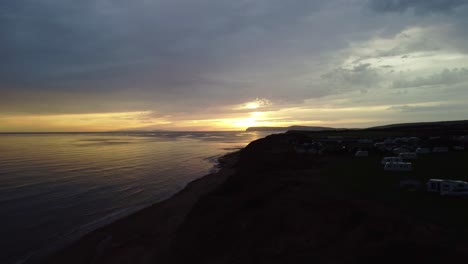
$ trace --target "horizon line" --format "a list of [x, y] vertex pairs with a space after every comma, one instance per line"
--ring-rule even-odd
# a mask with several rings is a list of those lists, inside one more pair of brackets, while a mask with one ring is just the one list
[[[4, 131], [0, 131], [0, 134], [42, 134], [75, 133], [148, 133], [181, 132], [192, 132], [190, 133], [199, 132], [259, 132], [263, 131], [248, 131], [249, 128], [263, 128], [261, 127], [276, 128], [273, 126], [252, 126], [247, 128], [243, 130], [162, 130], [146, 131], [142, 130], [114, 131], [22, 131], [10, 131], [12, 132]], [[450, 120], [428, 121], [417, 121], [401, 123], [393, 123], [374, 126], [368, 127], [355, 128], [351, 127], [343, 128], [329, 127], [335, 129], [363, 129], [376, 128], [388, 126], [401, 125], [406, 125], [429, 124], [434, 123], [457, 122], [468, 122], [468, 119], [458, 119], [456, 120]], [[276, 127], [279, 129], [289, 128], [295, 126], [304, 127], [308, 127], [307, 125], [294, 125], [286, 127]], [[311, 127], [315, 126], [310, 126]]]
[[[141, 131], [135, 130], [133, 131], [29, 131], [19, 132], [15, 131], [11, 132], [4, 132], [0, 131], [0, 134], [47, 134], [47, 133], [51, 134], [56, 133], [54, 134], [63, 133], [163, 133], [170, 132], [168, 133], [175, 132], [228, 132], [249, 132], [245, 130], [171, 130], [149, 131]], [[254, 132], [256, 131], [251, 131]]]

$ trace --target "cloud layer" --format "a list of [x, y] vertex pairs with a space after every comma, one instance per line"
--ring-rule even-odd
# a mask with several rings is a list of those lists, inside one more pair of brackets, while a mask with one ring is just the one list
[[[364, 126], [389, 122], [422, 121], [441, 119], [465, 119], [468, 113], [458, 106], [468, 98], [467, 84], [468, 54], [468, 2], [461, 0], [390, 0], [342, 0], [320, 1], [243, 0], [239, 1], [216, 0], [152, 0], [104, 0], [64, 1], [4, 0], [0, 4], [0, 120], [4, 120], [3, 131], [11, 126], [12, 118], [67, 115], [113, 114], [109, 118], [120, 117], [122, 113], [151, 113], [130, 115], [137, 120], [130, 127], [189, 129], [223, 128], [223, 125], [250, 120], [250, 124], [327, 124], [341, 126]], [[238, 109], [258, 99], [268, 103], [257, 109]], [[435, 102], [437, 106], [432, 106], [423, 111], [400, 111], [411, 107]], [[454, 111], [438, 112], [437, 104]]]

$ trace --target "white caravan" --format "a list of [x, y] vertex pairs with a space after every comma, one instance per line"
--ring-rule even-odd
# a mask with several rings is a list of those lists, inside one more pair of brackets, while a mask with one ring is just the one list
[[436, 153], [444, 153], [449, 151], [448, 147], [435, 147], [434, 149], [433, 147], [433, 152]]
[[368, 157], [369, 155], [368, 151], [357, 151], [355, 154], [356, 157]]
[[391, 162], [401, 162], [403, 161], [401, 157], [384, 157], [381, 162], [382, 165], [386, 165], [386, 163]]
[[464, 196], [468, 195], [468, 183], [464, 181], [454, 180], [434, 179], [430, 179], [427, 183], [427, 190], [428, 192], [439, 193], [440, 195], [449, 196]]
[[409, 150], [405, 148], [394, 148], [393, 151], [393, 153], [398, 155], [398, 154], [402, 153], [409, 152]]
[[413, 152], [403, 152], [405, 153], [400, 153], [399, 156], [400, 157], [405, 160], [412, 160], [417, 159], [417, 154]]
[[413, 170], [412, 163], [408, 162], [387, 162], [384, 167], [384, 170], [387, 171], [395, 171], [404, 172], [408, 172]]
[[428, 148], [417, 148], [415, 152], [418, 154], [426, 154], [431, 152], [432, 151]]
[[301, 154], [303, 154], [307, 152], [307, 148], [306, 148], [303, 146], [295, 146], [294, 148], [296, 153]]

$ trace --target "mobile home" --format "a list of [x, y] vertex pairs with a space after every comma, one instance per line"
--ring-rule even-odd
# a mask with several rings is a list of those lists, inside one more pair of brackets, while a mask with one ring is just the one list
[[368, 157], [369, 155], [368, 151], [357, 151], [355, 154], [356, 157]]
[[427, 191], [430, 192], [437, 193], [441, 195], [448, 196], [464, 196], [468, 195], [468, 183], [464, 181], [454, 180], [434, 179], [430, 179], [427, 183]]
[[303, 154], [307, 152], [307, 148], [303, 146], [299, 145], [300, 146], [295, 146], [294, 148], [296, 153], [301, 154]]
[[386, 163], [391, 162], [401, 162], [403, 161], [401, 157], [397, 156], [395, 157], [384, 157], [381, 162], [382, 165], [386, 165]]
[[400, 157], [405, 160], [412, 160], [417, 159], [417, 154], [413, 152], [403, 152], [405, 153], [400, 153], [399, 156]]
[[435, 147], [432, 152], [437, 153], [444, 153], [449, 151], [448, 147]]
[[408, 162], [387, 162], [384, 167], [384, 170], [387, 171], [393, 171], [408, 172], [413, 170], [412, 163]]
[[432, 151], [428, 148], [417, 148], [415, 152], [418, 154], [426, 154], [431, 152]]
[[402, 153], [409, 152], [409, 150], [405, 148], [394, 148], [393, 151], [393, 153], [398, 155], [398, 154]]
[[379, 148], [380, 149], [385, 147], [385, 143], [383, 142], [378, 142], [374, 144], [375, 149], [376, 148]]

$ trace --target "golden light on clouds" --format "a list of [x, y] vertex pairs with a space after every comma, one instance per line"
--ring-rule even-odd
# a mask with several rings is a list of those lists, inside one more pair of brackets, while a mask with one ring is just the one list
[[260, 99], [258, 98], [254, 100], [234, 107], [234, 111], [235, 110], [249, 109], [252, 110], [272, 105], [272, 102], [269, 100], [264, 98]]
[[[438, 1], [359, 0], [348, 6], [337, 0], [325, 1], [267, 1], [203, 1], [195, 5], [192, 1], [148, 0], [126, 1], [102, 1], [104, 5], [90, 7], [87, 1], [73, 1], [74, 8], [52, 1], [29, 8], [21, 1], [14, 1], [0, 16], [7, 21], [2, 43], [4, 68], [0, 80], [0, 132], [146, 130], [241, 130], [251, 126], [317, 126], [359, 128], [394, 123], [467, 119], [468, 67], [467, 0]], [[60, 41], [52, 41], [62, 32], [54, 26], [65, 23], [69, 34]], [[248, 19], [225, 19], [237, 16], [239, 9], [249, 10]], [[51, 14], [39, 28], [35, 23], [37, 14]], [[102, 31], [110, 41], [102, 50]], [[188, 8], [191, 12], [183, 13], [183, 19], [176, 15]], [[110, 19], [113, 23], [92, 23]], [[48, 50], [55, 50], [51, 56], [44, 56]], [[35, 42], [24, 36], [35, 36]], [[431, 103], [437, 99], [446, 103]], [[159, 10], [156, 17], [151, 10]], [[191, 34], [186, 34], [188, 24]], [[83, 47], [83, 37], [87, 44]]]
[[258, 102], [250, 102], [246, 104], [245, 107], [247, 109], [256, 109], [260, 107], [260, 106]]
[[267, 126], [274, 125], [274, 123], [269, 121], [268, 117], [266, 116], [264, 112], [249, 112], [245, 117], [233, 118], [225, 119], [224, 118], [223, 123], [229, 127], [236, 130], [243, 130], [249, 127], [260, 126]]
[[139, 112], [102, 113], [72, 114], [44, 115], [22, 115], [0, 116], [0, 131], [5, 132], [14, 132], [18, 131], [27, 132], [39, 132], [58, 131], [62, 132], [99, 131], [112, 131], [121, 129], [136, 128], [145, 126], [149, 124], [160, 125], [165, 125], [173, 123], [163, 118], [151, 118], [151, 112], [145, 111]]
[[[339, 109], [315, 108], [311, 109], [303, 108], [286, 108], [279, 110], [272, 111], [232, 112], [221, 112], [202, 118], [194, 114], [189, 113], [179, 116], [156, 117], [151, 111], [131, 112], [105, 113], [71, 114], [49, 115], [22, 115], [0, 116], [0, 132], [73, 132], [130, 130], [190, 130], [194, 131], [201, 130], [244, 130], [249, 127], [260, 126], [280, 126], [303, 125], [321, 125], [324, 123], [319, 120], [306, 120], [318, 113], [322, 115], [329, 113], [363, 111], [365, 109]], [[253, 101], [251, 106], [253, 110], [258, 108], [263, 104]], [[385, 107], [373, 107], [372, 110], [381, 110]]]
[[385, 123], [396, 123], [395, 117], [402, 118], [401, 111], [410, 111], [414, 109], [427, 109], [447, 105], [449, 102], [437, 101], [399, 105], [383, 104], [357, 106], [347, 105], [346, 101], [338, 100], [334, 103], [343, 105], [340, 107], [327, 104], [322, 104], [318, 101], [305, 101], [299, 106], [286, 106], [276, 109], [270, 107], [266, 109], [261, 107], [272, 104], [266, 100], [257, 100], [242, 104], [244, 111], [223, 107], [202, 113], [181, 113], [177, 115], [166, 116], [150, 111], [121, 112], [113, 113], [66, 114], [50, 115], [0, 115], [0, 132], [65, 132], [135, 130], [140, 130], [207, 131], [245, 130], [249, 127], [259, 126], [278, 127], [286, 127], [294, 125], [315, 126], [350, 127], [364, 127], [378, 124], [382, 117], [387, 118]]
[[179, 126], [194, 128], [195, 131], [197, 127], [202, 128], [207, 128], [210, 130], [244, 130], [249, 127], [258, 126], [267, 126], [276, 125], [276, 123], [271, 121], [269, 117], [266, 116], [266, 112], [251, 112], [247, 113], [238, 113], [234, 114], [230, 113], [225, 113], [226, 117], [220, 118], [207, 119], [189, 120], [179, 122]]

